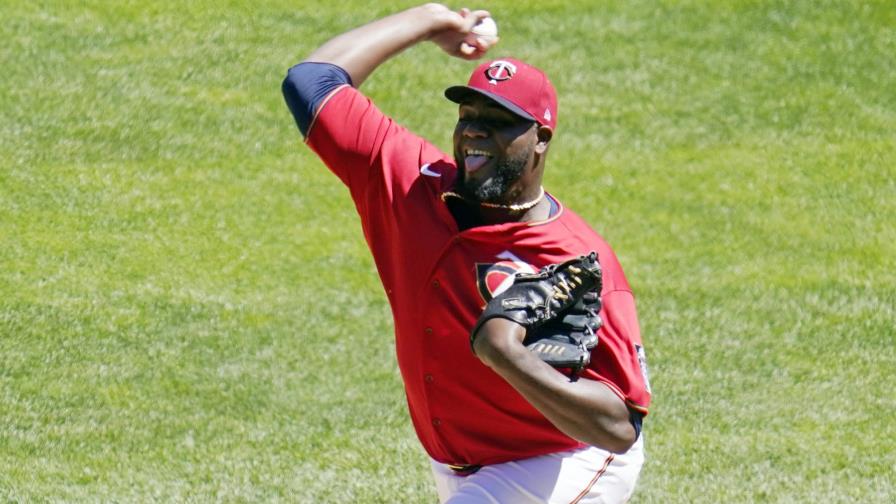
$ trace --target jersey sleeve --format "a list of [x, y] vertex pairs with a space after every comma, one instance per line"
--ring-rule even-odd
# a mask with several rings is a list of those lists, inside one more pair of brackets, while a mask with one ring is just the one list
[[644, 415], [648, 412], [651, 397], [646, 360], [641, 337], [633, 294], [628, 290], [615, 290], [602, 294], [602, 308], [600, 314], [604, 323], [598, 333], [599, 343], [592, 352], [591, 364], [587, 367], [582, 376], [605, 383], [625, 401], [628, 407]]
[[[319, 72], [314, 68], [301, 64], [291, 69], [285, 84], [284, 94], [301, 130], [303, 121], [308, 123], [304, 133], [306, 142], [325, 164], [349, 189], [363, 219], [374, 192], [381, 210], [407, 193], [414, 182], [420, 175], [420, 169], [423, 164], [449, 160], [447, 156], [421, 137], [411, 132], [386, 115], [368, 98], [348, 83], [338, 84], [338, 72]], [[295, 87], [314, 89], [313, 115], [310, 119], [300, 118], [310, 109], [303, 101], [293, 106], [289, 97]], [[306, 79], [325, 81], [329, 86], [324, 94], [319, 86], [305, 84]], [[378, 191], [369, 191], [374, 185]]]
[[303, 62], [296, 65], [289, 70], [282, 84], [282, 91], [287, 105], [290, 110], [303, 137], [307, 136], [308, 130], [316, 112], [329, 94], [334, 90], [345, 85], [352, 85], [350, 75], [342, 68], [334, 64], [318, 62]]

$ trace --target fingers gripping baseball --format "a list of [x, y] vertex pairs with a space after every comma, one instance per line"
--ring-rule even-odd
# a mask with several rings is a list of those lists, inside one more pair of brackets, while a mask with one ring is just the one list
[[427, 4], [425, 7], [439, 20], [429, 38], [446, 52], [454, 56], [466, 59], [476, 59], [481, 57], [493, 46], [499, 41], [496, 33], [492, 36], [485, 36], [478, 34], [474, 28], [483, 20], [490, 17], [489, 11], [479, 10], [472, 11], [466, 8], [455, 12], [440, 4]]
[[497, 26], [487, 11], [481, 10], [471, 12], [465, 19], [468, 23], [472, 21], [472, 25], [466, 33], [464, 40], [460, 45], [459, 51], [465, 57], [469, 59], [476, 59], [482, 56], [492, 47], [498, 43], [499, 39], [497, 31]]

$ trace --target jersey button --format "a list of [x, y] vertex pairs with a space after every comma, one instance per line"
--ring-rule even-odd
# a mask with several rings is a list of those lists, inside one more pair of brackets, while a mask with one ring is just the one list
[[439, 419], [433, 419], [432, 424], [437, 427], [441, 425], [441, 420]]
[[437, 280], [433, 280], [432, 285], [435, 288], [439, 288], [440, 286], [440, 282]]
[[427, 335], [431, 335], [433, 333], [433, 329], [430, 327], [426, 327], [424, 330], [424, 331]]
[[434, 377], [430, 374], [426, 374], [424, 377], [425, 381], [429, 383], [431, 383], [434, 381]]

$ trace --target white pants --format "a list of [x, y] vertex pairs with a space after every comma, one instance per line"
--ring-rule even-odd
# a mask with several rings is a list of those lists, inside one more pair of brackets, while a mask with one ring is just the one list
[[469, 504], [476, 503], [505, 504], [538, 503], [589, 504], [626, 502], [631, 496], [644, 461], [643, 433], [629, 451], [623, 454], [614, 454], [595, 447], [590, 447], [482, 467], [478, 472], [467, 476], [458, 476], [448, 466], [432, 460], [432, 468], [440, 502], [444, 504]]

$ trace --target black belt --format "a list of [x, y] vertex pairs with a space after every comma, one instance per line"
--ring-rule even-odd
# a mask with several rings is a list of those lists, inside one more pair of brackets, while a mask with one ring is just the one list
[[456, 475], [461, 476], [467, 476], [475, 473], [482, 468], [482, 465], [460, 464], [446, 464]]

